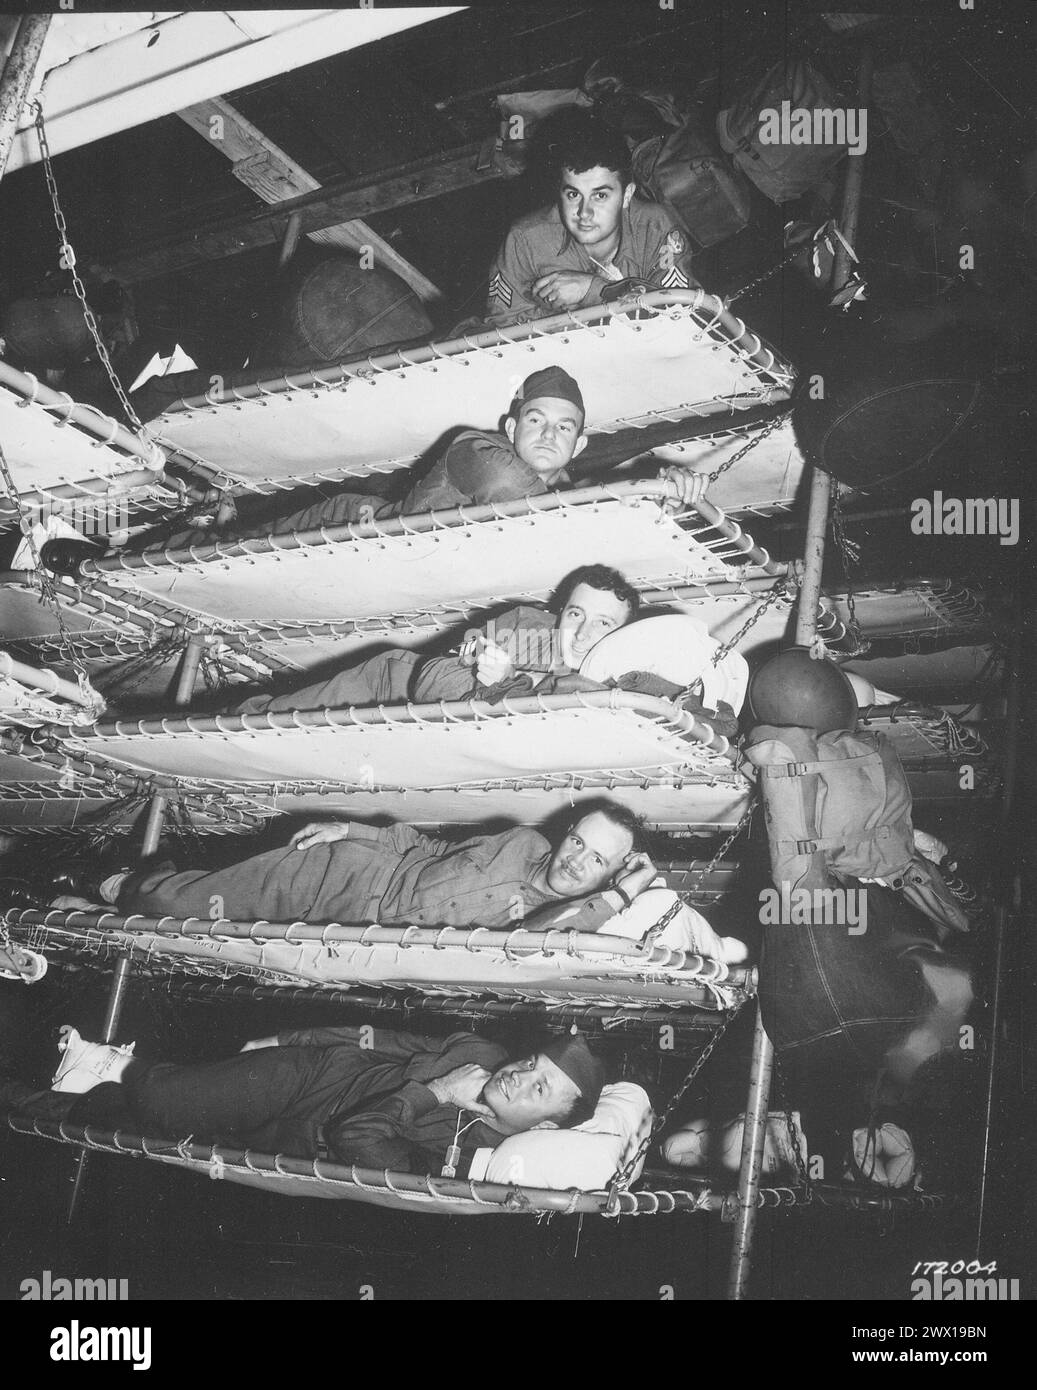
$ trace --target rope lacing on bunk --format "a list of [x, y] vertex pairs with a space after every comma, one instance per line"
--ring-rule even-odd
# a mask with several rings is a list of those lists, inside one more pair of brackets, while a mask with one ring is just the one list
[[105, 702], [91, 684], [84, 664], [79, 656], [70, 632], [65, 622], [56, 586], [50, 572], [43, 566], [33, 530], [32, 508], [19, 495], [4, 452], [0, 445], [0, 478], [9, 497], [18, 509], [20, 530], [29, 548], [35, 568], [35, 578], [39, 586], [43, 601], [53, 610], [58, 628], [58, 642], [59, 648], [75, 674], [78, 686], [88, 710], [99, 715]]

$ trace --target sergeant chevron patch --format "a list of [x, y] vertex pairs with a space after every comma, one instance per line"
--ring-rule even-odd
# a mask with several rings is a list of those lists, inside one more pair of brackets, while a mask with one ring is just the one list
[[512, 288], [499, 270], [494, 276], [489, 285], [489, 300], [499, 299], [506, 308], [511, 306], [513, 294]]

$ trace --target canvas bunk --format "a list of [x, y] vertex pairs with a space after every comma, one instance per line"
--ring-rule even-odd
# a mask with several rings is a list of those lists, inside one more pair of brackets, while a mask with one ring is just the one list
[[0, 359], [0, 432], [6, 474], [0, 505], [0, 526], [17, 525], [21, 511], [27, 507], [59, 513], [65, 511], [87, 520], [98, 510], [118, 504], [145, 504], [156, 511], [180, 504], [183, 488], [165, 475], [166, 454], [155, 442], [128, 429], [92, 407], [74, 402], [67, 394], [52, 390], [30, 373], [21, 372]]
[[[525, 377], [547, 365], [559, 365], [579, 381], [586, 405], [586, 430], [591, 436], [654, 423], [712, 418], [788, 400], [794, 371], [713, 295], [697, 290], [652, 293], [518, 325], [259, 380], [220, 382], [204, 393], [180, 399], [148, 424], [176, 462], [196, 478], [228, 491], [280, 492], [313, 481], [332, 481], [391, 473], [413, 465], [448, 432], [463, 424], [494, 429]], [[457, 402], [481, 402], [482, 419], [462, 420]]]
[[[515, 697], [493, 707], [475, 701], [276, 716], [179, 715], [46, 730], [42, 760], [54, 772], [64, 757], [79, 776], [128, 799], [151, 796], [143, 850], [153, 852], [170, 805], [215, 798], [244, 820], [312, 807], [354, 810], [359, 801], [414, 823], [472, 823], [473, 814], [541, 819], [549, 798], [559, 807], [604, 788], [669, 830], [731, 832], [705, 872], [710, 873], [748, 820], [751, 784], [734, 766], [727, 741], [670, 702], [611, 691], [574, 697]], [[321, 641], [342, 624], [432, 625], [510, 595], [543, 598], [558, 581], [558, 555], [573, 565], [607, 556], [658, 602], [688, 591], [707, 598], [731, 595], [787, 619], [788, 592], [775, 587], [788, 574], [710, 502], [699, 503], [690, 527], [664, 514], [662, 484], [619, 483], [511, 505], [268, 540], [223, 542], [185, 554], [159, 552], [87, 562], [79, 579], [54, 584], [64, 601], [90, 623], [110, 624], [110, 643], [148, 632], [187, 640], [189, 679], [181, 679], [178, 703], [187, 703], [207, 641], [262, 666], [264, 635]], [[403, 406], [442, 373], [465, 370], [466, 390], [504, 399], [536, 365], [558, 361], [582, 380], [592, 429], [601, 431], [656, 419], [714, 415], [786, 400], [792, 376], [717, 300], [698, 294], [641, 298], [634, 307], [574, 315], [414, 354], [242, 387], [165, 412], [157, 427], [182, 468], [218, 488], [261, 491], [409, 466], [421, 453]], [[112, 1040], [132, 970], [194, 978], [196, 983], [297, 990], [306, 979], [314, 997], [418, 994], [448, 1007], [529, 1007], [558, 1020], [564, 1010], [595, 1010], [603, 1023], [667, 1011], [726, 1023], [754, 993], [754, 975], [656, 942], [554, 934], [420, 931], [412, 928], [155, 920], [101, 914], [10, 912], [3, 929], [13, 944], [113, 963], [115, 976], [103, 1036]], [[759, 1179], [771, 1062], [770, 1044], [757, 1021], [738, 1194], [632, 1190], [633, 1169], [626, 1165], [602, 1192], [553, 1192], [467, 1183], [454, 1190], [431, 1178], [334, 1170], [326, 1165], [58, 1126], [11, 1117], [14, 1128], [93, 1149], [134, 1152], [241, 1181], [297, 1191], [421, 1204], [438, 1211], [598, 1211], [608, 1214], [722, 1209], [736, 1221], [731, 1293], [743, 1297], [755, 1212], [770, 1200]], [[808, 644], [816, 634], [828, 480], [816, 475], [796, 631]], [[648, 398], [628, 399], [632, 373], [607, 370], [621, 339], [658, 349]], [[376, 459], [364, 442], [380, 416], [399, 424], [397, 443]], [[304, 470], [296, 457], [300, 405], [318, 443]], [[775, 1204], [811, 1200], [812, 1187], [771, 1192]], [[342, 429], [357, 430], [348, 466], [341, 463]], [[713, 1037], [693, 1066], [687, 1085], [714, 1045]], [[290, 591], [306, 593], [303, 613]]]
[[352, 620], [384, 619], [431, 610], [448, 613], [490, 606], [515, 593], [546, 599], [560, 579], [559, 556], [564, 556], [564, 573], [582, 564], [599, 563], [603, 554], [638, 588], [786, 573], [752, 538], [708, 501], [698, 503], [685, 519], [669, 516], [662, 505], [672, 493], [665, 482], [650, 480], [546, 494], [515, 502], [462, 508], [255, 539], [222, 541], [184, 551], [148, 550], [85, 561], [79, 569], [83, 583], [97, 577], [124, 590], [128, 603], [139, 593], [172, 603], [187, 613], [248, 631], [261, 611], [265, 628], [336, 621], [342, 614], [342, 592], [349, 591]]

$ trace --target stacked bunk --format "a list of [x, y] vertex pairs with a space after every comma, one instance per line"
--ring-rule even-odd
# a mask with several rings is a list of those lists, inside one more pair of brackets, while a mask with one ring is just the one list
[[[356, 658], [375, 644], [440, 647], [502, 602], [543, 601], [578, 564], [608, 562], [640, 589], [648, 613], [682, 613], [704, 625], [720, 658], [753, 656], [787, 638], [796, 578], [743, 528], [793, 503], [805, 469], [787, 417], [794, 372], [711, 295], [662, 294], [271, 380], [233, 380], [202, 395], [185, 395], [148, 427], [175, 474], [222, 497], [278, 494], [287, 513], [294, 488], [413, 470], [449, 427], [491, 423], [488, 414], [539, 366], [561, 365], [581, 382], [592, 439], [646, 434], [622, 474], [525, 501], [289, 532], [122, 549], [85, 561], [74, 575], [4, 575], [14, 649], [91, 689], [133, 670], [154, 696], [181, 653], [232, 697], [237, 687]], [[600, 933], [505, 931], [132, 917], [104, 911], [21, 910], [5, 914], [10, 942], [47, 955], [175, 978], [203, 994], [336, 1000], [362, 1007], [414, 1006], [486, 1019], [520, 1008], [557, 1027], [578, 1018], [605, 1029], [667, 1019], [689, 1034], [719, 1033], [755, 991], [754, 969], [722, 959], [711, 932], [697, 934], [690, 903], [716, 897], [728, 847], [750, 821], [754, 777], [733, 742], [671, 698], [614, 690], [251, 715], [184, 708], [128, 717], [124, 690], [103, 715], [49, 707], [43, 720], [10, 718], [0, 764], [0, 821], [13, 833], [67, 832], [87, 817], [86, 837], [121, 833], [148, 803], [195, 833], [247, 833], [284, 814], [334, 814], [476, 830], [494, 821], [535, 824], [602, 793], [624, 802], [678, 847], [683, 836], [728, 837], [708, 864], [675, 853], [666, 880]], [[130, 1152], [272, 1190], [473, 1214], [495, 1211], [647, 1212], [718, 1209], [731, 1199], [682, 1177], [680, 1192], [632, 1190], [654, 1129], [642, 1113], [591, 1192], [584, 1183], [424, 1179], [16, 1119], [15, 1128], [105, 1151]], [[979, 599], [929, 578], [897, 589], [823, 595], [818, 630], [835, 651], [848, 630], [953, 633], [979, 645], [985, 619]], [[967, 735], [938, 710], [900, 704], [869, 709], [866, 717], [906, 743], [916, 763], [949, 765]], [[677, 460], [710, 476], [705, 500], [674, 516], [666, 483], [640, 473]], [[754, 1178], [751, 1201], [769, 1200]]]

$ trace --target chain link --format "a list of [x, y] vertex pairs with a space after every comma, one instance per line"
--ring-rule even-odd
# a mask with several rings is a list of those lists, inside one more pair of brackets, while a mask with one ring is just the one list
[[792, 262], [803, 255], [806, 248], [803, 244], [799, 244], [789, 251], [773, 266], [747, 283], [725, 299], [725, 305], [729, 306], [739, 299], [755, 291], [758, 287], [771, 279]]
[[707, 485], [714, 483], [725, 473], [744, 458], [778, 428], [792, 418], [792, 411], [786, 411], [772, 419], [753, 437], [727, 460], [706, 476]]
[[33, 104], [35, 123], [46, 184], [50, 198], [61, 247], [61, 266], [70, 273], [74, 292], [80, 304], [86, 324], [94, 343], [99, 358], [129, 422], [142, 441], [157, 451], [159, 446], [142, 424], [112, 365], [107, 348], [103, 340], [94, 314], [88, 302], [85, 287], [76, 268], [76, 255], [69, 239], [67, 224], [61, 207], [46, 133], [42, 105], [38, 99]]
[[635, 1152], [615, 1174], [609, 1184], [609, 1196], [604, 1215], [619, 1215], [615, 1208], [619, 1195], [630, 1183], [634, 1170], [689, 1089], [703, 1068], [743, 1005], [743, 1000], [734, 1008], [726, 1012], [722, 1021], [710, 1036], [705, 1045], [662, 1112], [654, 1119], [650, 1131], [643, 1139]]
[[787, 1099], [784, 1073], [778, 1053], [775, 1049], [773, 1071], [774, 1087], [777, 1107], [784, 1116], [800, 1182], [809, 1193], [811, 1186], [811, 1180], [802, 1152], [801, 1141], [803, 1137]]
[[793, 601], [797, 587], [795, 580], [785, 578], [779, 580], [767, 593], [765, 598], [761, 600], [740, 629], [724, 643], [720, 644], [710, 660], [714, 667], [735, 648], [737, 644], [756, 624], [767, 610], [780, 600]]

